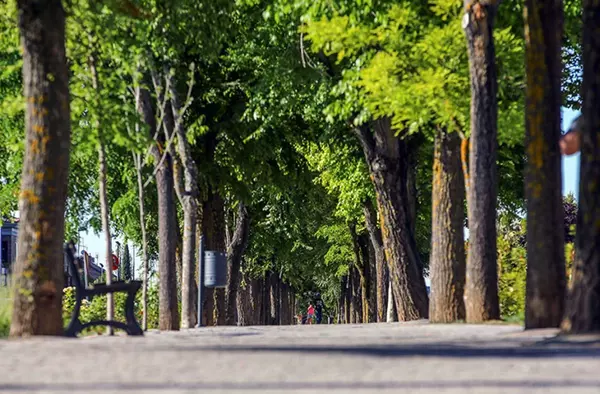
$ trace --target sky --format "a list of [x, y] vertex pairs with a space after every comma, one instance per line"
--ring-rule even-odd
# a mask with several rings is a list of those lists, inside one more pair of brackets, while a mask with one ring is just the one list
[[[563, 186], [563, 196], [572, 193], [578, 198], [579, 160], [579, 153], [568, 157], [563, 157], [562, 162]], [[103, 237], [92, 232], [88, 232], [82, 235], [83, 240], [82, 244], [87, 251], [94, 257], [98, 256], [98, 261], [104, 263], [105, 257], [103, 242]], [[567, 129], [575, 118], [580, 113], [569, 109], [563, 108], [563, 130]], [[136, 271], [141, 260], [136, 249], [136, 256], [133, 256], [133, 244], [129, 243], [129, 248], [135, 261]], [[122, 243], [123, 239], [116, 239]]]

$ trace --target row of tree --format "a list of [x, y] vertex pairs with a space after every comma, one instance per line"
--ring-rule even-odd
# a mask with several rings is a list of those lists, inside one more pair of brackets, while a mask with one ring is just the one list
[[[427, 318], [434, 322], [499, 320], [496, 212], [516, 212], [527, 204], [527, 328], [558, 326], [564, 316], [566, 283], [559, 149], [561, 106], [583, 102], [584, 124], [577, 257], [563, 329], [575, 332], [597, 329], [594, 278], [597, 269], [595, 192], [595, 135], [600, 122], [593, 110], [597, 75], [595, 37], [597, 5], [585, 0], [583, 10], [574, 2], [508, 1], [479, 0], [451, 1], [347, 1], [257, 0], [235, 1], [154, 0], [72, 1], [64, 8], [60, 0], [20, 1], [3, 5], [1, 101], [7, 115], [1, 122], [3, 139], [0, 200], [5, 210], [15, 209], [18, 188], [21, 219], [12, 335], [60, 334], [61, 243], [88, 225], [105, 233], [107, 257], [112, 255], [112, 235], [122, 233], [141, 246], [145, 301], [151, 260], [158, 259], [160, 330], [173, 330], [196, 325], [196, 266], [199, 234], [208, 250], [228, 251], [228, 288], [206, 291], [203, 324], [249, 324], [291, 321], [294, 294], [320, 288], [328, 305], [336, 305], [345, 322], [383, 321], [394, 312], [400, 321]], [[23, 60], [12, 18], [18, 15]], [[430, 274], [432, 294], [430, 301], [423, 276]], [[578, 96], [580, 66], [583, 70], [583, 95]], [[466, 249], [463, 227], [470, 229]]]

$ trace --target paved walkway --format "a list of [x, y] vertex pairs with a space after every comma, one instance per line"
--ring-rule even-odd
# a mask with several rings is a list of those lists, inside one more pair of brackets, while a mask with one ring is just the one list
[[600, 343], [589, 338], [575, 342], [551, 340], [552, 330], [523, 332], [520, 327], [503, 325], [429, 325], [423, 322], [389, 324], [262, 327], [229, 327], [194, 329], [175, 333], [150, 332], [144, 338], [120, 337], [92, 337], [79, 339], [41, 338], [26, 340], [0, 340], [0, 393], [335, 393], [600, 393]]

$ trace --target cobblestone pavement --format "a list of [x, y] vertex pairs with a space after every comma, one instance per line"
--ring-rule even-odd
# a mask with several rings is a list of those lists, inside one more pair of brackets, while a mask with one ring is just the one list
[[144, 337], [102, 336], [76, 339], [38, 338], [23, 340], [0, 340], [0, 393], [348, 393], [600, 393], [600, 338], [554, 339], [554, 330], [524, 331], [519, 326], [499, 325], [430, 325], [425, 322], [391, 324], [205, 328], [166, 333], [150, 332]]

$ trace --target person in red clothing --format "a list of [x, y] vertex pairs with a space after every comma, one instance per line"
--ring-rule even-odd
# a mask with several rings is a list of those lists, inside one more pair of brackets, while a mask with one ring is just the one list
[[312, 303], [310, 304], [309, 305], [307, 311], [307, 320], [308, 324], [312, 324], [313, 319], [315, 315], [315, 309]]

